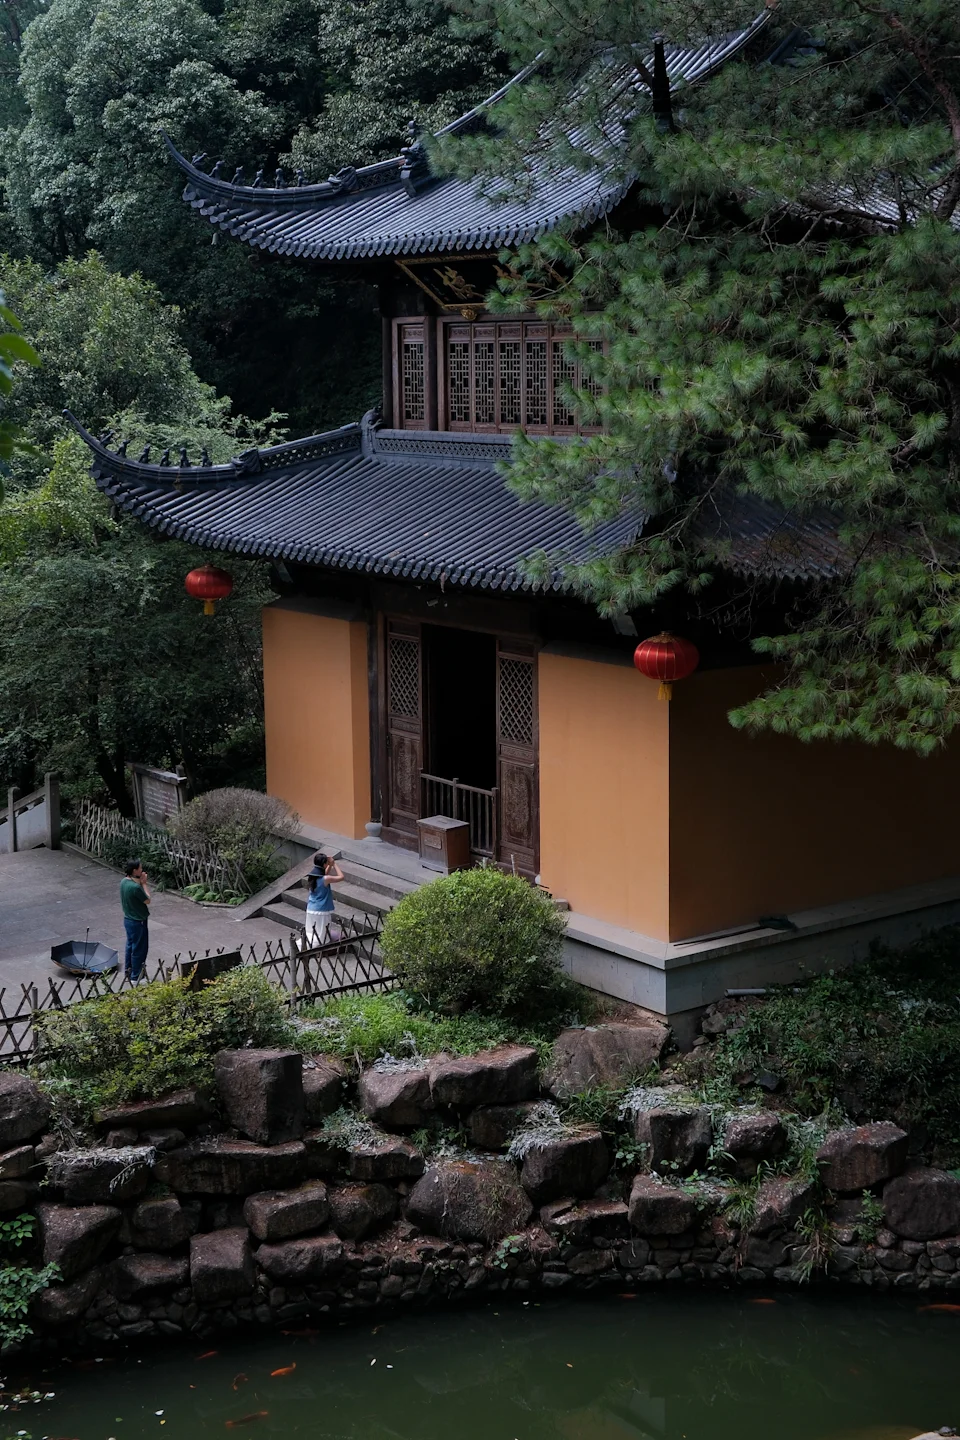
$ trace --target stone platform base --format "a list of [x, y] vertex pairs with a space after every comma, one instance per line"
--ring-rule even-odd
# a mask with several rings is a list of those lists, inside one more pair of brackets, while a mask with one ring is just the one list
[[873, 943], [904, 945], [939, 927], [960, 921], [960, 878], [949, 878], [786, 916], [793, 929], [743, 927], [712, 936], [667, 943], [571, 912], [565, 945], [565, 966], [574, 978], [590, 988], [640, 1006], [668, 1019], [681, 1046], [691, 1043], [697, 1019], [707, 1005], [723, 997], [729, 988], [766, 987], [865, 960]]

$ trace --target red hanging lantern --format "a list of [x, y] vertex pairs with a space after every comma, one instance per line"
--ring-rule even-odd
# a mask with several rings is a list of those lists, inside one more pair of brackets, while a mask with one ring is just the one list
[[187, 593], [194, 598], [204, 600], [204, 615], [212, 615], [215, 611], [217, 600], [226, 598], [231, 594], [233, 587], [232, 577], [228, 572], [210, 565], [205, 565], [190, 572], [185, 579], [185, 588]]
[[673, 682], [684, 679], [695, 671], [699, 663], [699, 653], [694, 643], [666, 632], [640, 642], [634, 653], [634, 665], [647, 678], [659, 681], [658, 699], [670, 701]]

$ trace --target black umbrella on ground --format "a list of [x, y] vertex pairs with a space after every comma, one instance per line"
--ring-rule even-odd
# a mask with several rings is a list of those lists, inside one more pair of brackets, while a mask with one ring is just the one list
[[119, 962], [118, 952], [103, 943], [86, 940], [65, 942], [51, 947], [51, 961], [70, 976], [81, 976], [107, 974], [117, 969]]

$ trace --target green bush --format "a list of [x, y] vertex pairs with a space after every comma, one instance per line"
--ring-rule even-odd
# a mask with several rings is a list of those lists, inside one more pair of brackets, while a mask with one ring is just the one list
[[233, 787], [226, 787], [195, 796], [168, 824], [169, 832], [188, 848], [211, 844], [224, 859], [239, 864], [251, 894], [284, 873], [288, 863], [278, 852], [278, 841], [295, 837], [301, 827], [299, 818], [285, 801], [256, 791]]
[[406, 896], [386, 918], [381, 942], [385, 962], [408, 990], [424, 997], [431, 1009], [454, 1014], [467, 1010], [518, 1021], [546, 1021], [575, 1007], [575, 989], [560, 967], [565, 920], [549, 898], [518, 877], [505, 875], [492, 867], [459, 872], [439, 879]]
[[234, 969], [194, 992], [185, 978], [146, 985], [119, 995], [109, 995], [37, 1017], [41, 1044], [40, 1080], [79, 1082], [85, 1104], [94, 1106], [158, 1096], [173, 1089], [212, 1083], [213, 1059], [218, 1050], [248, 1045], [289, 1045], [292, 1034], [279, 993], [255, 966]]
[[889, 1118], [907, 1127], [919, 1127], [944, 1160], [960, 1156], [960, 988], [960, 927], [949, 927], [903, 951], [877, 951], [869, 962], [843, 972], [820, 975], [799, 986], [784, 987], [750, 1009], [740, 1027], [721, 1036], [716, 1044], [697, 1058], [710, 1093], [737, 1092], [739, 1076], [766, 1069], [782, 1078], [784, 1099], [802, 1115], [817, 1115], [827, 1110], [861, 1120]]
[[300, 1033], [298, 1044], [305, 1050], [334, 1054], [346, 1060], [370, 1062], [387, 1054], [401, 1059], [415, 1054], [429, 1056], [444, 1051], [454, 1054], [469, 1054], [504, 1043], [534, 1044], [540, 1051], [544, 1063], [557, 1026], [525, 1027], [471, 1013], [453, 1017], [441, 1016], [417, 1010], [411, 998], [403, 992], [395, 992], [362, 996], [343, 996], [302, 1009], [300, 1019], [316, 1023]]
[[[177, 867], [171, 860], [163, 844], [151, 840], [148, 835], [141, 833], [134, 838], [120, 836], [108, 837], [103, 843], [101, 858], [121, 871], [128, 860], [138, 857], [147, 872], [150, 884], [159, 890], [177, 888], [179, 881]], [[144, 831], [145, 827], [138, 826], [137, 831]]]

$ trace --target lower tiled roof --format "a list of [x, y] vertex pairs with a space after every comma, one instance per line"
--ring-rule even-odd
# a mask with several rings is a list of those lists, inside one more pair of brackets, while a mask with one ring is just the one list
[[500, 591], [534, 590], [523, 570], [524, 559], [542, 549], [558, 558], [552, 579], [542, 589], [565, 590], [561, 564], [612, 551], [632, 541], [642, 528], [642, 515], [628, 514], [588, 535], [563, 510], [521, 502], [508, 490], [495, 464], [510, 457], [508, 437], [392, 432], [356, 425], [264, 452], [251, 452], [228, 465], [179, 467], [142, 464], [117, 454], [82, 430], [93, 454], [92, 470], [100, 489], [120, 508], [157, 532], [217, 550], [332, 568]]
[[[522, 503], [508, 488], [499, 466], [510, 458], [508, 436], [386, 430], [365, 422], [262, 451], [254, 450], [221, 465], [153, 464], [128, 459], [88, 433], [70, 417], [91, 449], [93, 473], [101, 490], [120, 508], [157, 532], [213, 549], [323, 567], [496, 591], [569, 590], [563, 566], [610, 554], [636, 541], [644, 529], [644, 516], [634, 509], [586, 534], [566, 511], [536, 503]], [[702, 540], [717, 551], [721, 569], [764, 580], [822, 581], [848, 569], [854, 557], [840, 536], [840, 516], [824, 508], [799, 515], [760, 497], [727, 491], [711, 501], [697, 522]], [[531, 583], [524, 562], [536, 552], [546, 552], [555, 560], [550, 577], [539, 586]]]

